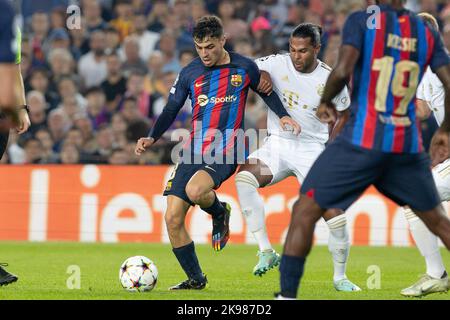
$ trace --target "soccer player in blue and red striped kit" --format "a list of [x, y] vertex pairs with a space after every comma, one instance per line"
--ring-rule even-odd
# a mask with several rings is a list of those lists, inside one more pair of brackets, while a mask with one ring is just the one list
[[432, 164], [427, 154], [423, 151], [419, 121], [415, 113], [415, 93], [428, 64], [442, 82], [446, 92], [446, 114], [442, 125], [433, 138], [431, 145], [431, 157], [443, 160], [449, 155], [450, 109], [450, 58], [439, 34], [415, 14], [405, 9], [403, 0], [379, 0], [380, 13], [376, 16], [377, 26], [372, 26], [371, 14], [364, 11], [353, 13], [346, 22], [342, 36], [342, 45], [337, 65], [329, 76], [317, 115], [324, 122], [332, 122], [335, 117], [335, 108], [332, 101], [353, 75], [353, 87], [350, 119], [337, 139], [326, 148], [316, 161], [302, 185], [300, 199], [295, 203], [280, 265], [280, 279], [281, 291], [277, 299], [295, 299], [303, 272], [306, 257], [311, 249], [315, 224], [322, 216], [326, 209], [335, 208], [345, 210], [372, 184], [383, 194], [401, 206], [408, 205], [433, 233], [440, 237], [450, 251], [450, 221], [443, 211], [430, 168]]
[[[220, 19], [214, 16], [205, 16], [198, 21], [193, 31], [194, 42], [199, 56], [181, 71], [170, 93], [167, 105], [147, 137], [138, 140], [135, 151], [139, 155], [156, 142], [173, 122], [178, 112], [183, 106], [188, 95], [192, 103], [192, 129], [189, 141], [182, 150], [181, 160], [177, 163], [164, 193], [167, 197], [167, 207], [165, 219], [174, 253], [189, 279], [170, 288], [171, 290], [202, 289], [206, 286], [207, 280], [200, 267], [195, 251], [194, 244], [185, 227], [185, 216], [191, 205], [198, 205], [213, 217], [212, 243], [214, 250], [219, 251], [225, 247], [229, 237], [229, 221], [231, 208], [229, 204], [219, 201], [214, 191], [237, 170], [238, 158], [242, 158], [242, 143], [238, 138], [242, 128], [247, 94], [250, 87], [257, 92], [258, 88], [264, 91], [268, 88], [267, 83], [260, 83], [260, 72], [256, 64], [250, 59], [224, 49], [225, 37]], [[278, 116], [284, 129], [288, 126], [298, 134], [300, 130], [299, 125], [291, 119], [276, 94], [268, 95], [258, 92], [266, 103]]]

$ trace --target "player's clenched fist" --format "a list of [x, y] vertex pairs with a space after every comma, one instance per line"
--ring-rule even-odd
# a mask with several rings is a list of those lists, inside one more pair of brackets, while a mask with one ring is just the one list
[[334, 105], [332, 104], [322, 103], [318, 108], [316, 112], [316, 115], [322, 123], [332, 123], [336, 122], [337, 118], [336, 109]]
[[156, 141], [152, 138], [147, 138], [147, 137], [145, 138], [140, 138], [137, 142], [135, 149], [135, 154], [139, 156], [140, 155]]

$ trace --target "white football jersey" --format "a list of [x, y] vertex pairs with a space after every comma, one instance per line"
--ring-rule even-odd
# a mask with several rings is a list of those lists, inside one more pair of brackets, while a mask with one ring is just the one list
[[445, 93], [442, 82], [439, 79], [431, 70], [429, 66], [417, 90], [416, 97], [421, 100], [427, 101], [433, 113], [439, 126], [443, 121], [445, 113]]
[[[260, 58], [255, 61], [259, 68], [269, 73], [272, 79], [274, 92], [279, 96], [284, 106], [292, 118], [296, 120], [301, 126], [301, 134], [297, 137], [291, 132], [284, 131], [279, 123], [279, 119], [275, 113], [269, 109], [268, 112], [267, 129], [270, 134], [278, 135], [292, 139], [311, 140], [315, 142], [326, 143], [329, 137], [328, 125], [321, 123], [316, 116], [316, 112], [321, 100], [325, 85], [331, 71], [331, 68], [324, 63], [320, 61], [316, 69], [310, 73], [300, 73], [294, 67], [289, 54], [278, 54]], [[350, 106], [350, 98], [347, 88], [344, 88], [340, 94], [333, 100], [338, 111], [342, 111], [346, 109]]]

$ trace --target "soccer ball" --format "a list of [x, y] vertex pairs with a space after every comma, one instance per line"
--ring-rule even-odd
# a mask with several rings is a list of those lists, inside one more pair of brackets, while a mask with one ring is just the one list
[[123, 288], [131, 292], [140, 292], [149, 291], [153, 289], [156, 285], [158, 276], [158, 271], [156, 266], [153, 261], [146, 257], [142, 256], [134, 256], [125, 260], [121, 266], [119, 272], [119, 279], [121, 283]]

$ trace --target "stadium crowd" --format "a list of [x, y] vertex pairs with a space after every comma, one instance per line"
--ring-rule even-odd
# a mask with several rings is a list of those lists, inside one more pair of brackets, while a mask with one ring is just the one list
[[[0, 162], [13, 164], [48, 163], [160, 164], [171, 163], [171, 147], [178, 142], [170, 140], [170, 131], [148, 152], [139, 158], [134, 156], [134, 147], [137, 139], [146, 135], [165, 105], [168, 94], [180, 70], [196, 56], [191, 34], [194, 21], [204, 15], [215, 14], [222, 19], [227, 37], [227, 49], [255, 58], [288, 50], [288, 39], [293, 27], [303, 22], [313, 22], [323, 26], [321, 59], [332, 67], [335, 63], [340, 42], [340, 31], [346, 18], [352, 11], [363, 8], [375, 1], [368, 0], [151, 0], [82, 0], [78, 1], [58, 0], [22, 0], [21, 13], [23, 20], [22, 45], [22, 70], [32, 125], [27, 133], [20, 136], [12, 133], [7, 151]], [[450, 49], [450, 4], [445, 0], [409, 0], [408, 7], [415, 11], [427, 11], [438, 18], [446, 45]], [[245, 119], [245, 128], [265, 129], [266, 124], [266, 106], [255, 94], [249, 94]], [[81, 7], [81, 28], [67, 28], [67, 8], [70, 4]], [[171, 129], [190, 128], [190, 105], [188, 100]], [[431, 122], [424, 122], [425, 130]]]

